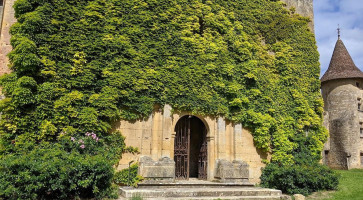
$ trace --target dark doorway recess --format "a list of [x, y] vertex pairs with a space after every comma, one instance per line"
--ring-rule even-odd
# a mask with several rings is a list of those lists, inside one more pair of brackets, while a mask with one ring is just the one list
[[174, 155], [176, 179], [186, 180], [190, 178], [207, 179], [207, 141], [206, 137], [207, 131], [206, 127], [202, 121], [198, 117], [189, 115], [181, 118], [177, 123], [175, 129], [176, 135], [174, 145]]

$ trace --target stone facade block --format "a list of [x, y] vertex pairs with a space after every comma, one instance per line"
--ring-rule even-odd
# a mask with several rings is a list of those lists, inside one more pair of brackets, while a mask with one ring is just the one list
[[10, 73], [11, 71], [8, 66], [9, 64], [9, 60], [7, 56], [7, 55], [12, 49], [10, 42], [11, 35], [10, 34], [10, 28], [16, 21], [15, 16], [15, 12], [13, 8], [13, 7], [15, 0], [8, 0], [4, 1], [2, 17], [2, 21], [0, 29], [0, 75], [2, 75], [6, 73]]
[[302, 16], [310, 18], [311, 22], [309, 24], [310, 29], [313, 33], [314, 31], [314, 19], [313, 4], [313, 0], [281, 0], [284, 1], [290, 9], [290, 7], [294, 7], [296, 12]]
[[234, 160], [235, 161], [230, 162], [226, 160], [217, 160], [216, 169], [216, 173], [215, 177], [221, 181], [221, 182], [230, 183], [247, 183], [249, 178], [249, 166], [246, 162]]
[[167, 183], [171, 183], [175, 181], [175, 162], [169, 158], [167, 157], [160, 158], [158, 161], [154, 161], [151, 157], [146, 156], [142, 156], [139, 160], [139, 166], [138, 173], [145, 178], [144, 182], [147, 183], [161, 183], [159, 182]]

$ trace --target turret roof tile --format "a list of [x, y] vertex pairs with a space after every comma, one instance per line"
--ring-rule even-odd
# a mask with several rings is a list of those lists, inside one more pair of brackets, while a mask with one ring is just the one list
[[347, 78], [363, 78], [363, 72], [359, 69], [357, 68], [352, 59], [344, 44], [340, 38], [339, 38], [335, 46], [328, 70], [325, 73], [321, 79], [321, 82], [325, 82], [331, 80]]

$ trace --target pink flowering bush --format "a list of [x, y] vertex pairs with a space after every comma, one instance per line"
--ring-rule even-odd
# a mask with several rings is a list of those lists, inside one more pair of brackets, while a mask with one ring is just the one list
[[94, 154], [95, 152], [94, 150], [99, 148], [100, 147], [104, 146], [103, 141], [100, 141], [99, 137], [93, 132], [87, 132], [83, 135], [85, 136], [77, 137], [71, 137], [70, 139], [72, 143], [69, 145], [72, 146], [74, 148], [81, 150], [82, 150], [83, 153], [89, 153]]
[[95, 155], [103, 155], [107, 159], [114, 164], [117, 164], [123, 152], [127, 151], [128, 152], [136, 152], [138, 150], [130, 147], [126, 147], [124, 143], [124, 138], [119, 132], [105, 136], [100, 136], [94, 132], [87, 132], [79, 136], [63, 137], [59, 141], [65, 150], [69, 152], [76, 151], [82, 154]]

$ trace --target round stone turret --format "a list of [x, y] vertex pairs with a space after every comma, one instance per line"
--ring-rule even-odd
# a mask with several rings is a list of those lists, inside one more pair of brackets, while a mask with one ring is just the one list
[[329, 166], [336, 169], [362, 168], [361, 152], [363, 152], [362, 138], [363, 136], [363, 111], [362, 100], [363, 72], [358, 69], [354, 63], [345, 46], [340, 37], [336, 43], [329, 67], [328, 69], [321, 79], [322, 87], [321, 85], [323, 99], [325, 104], [324, 107], [325, 114], [324, 119], [324, 123], [328, 129], [330, 134], [330, 138], [325, 146], [323, 160]]

